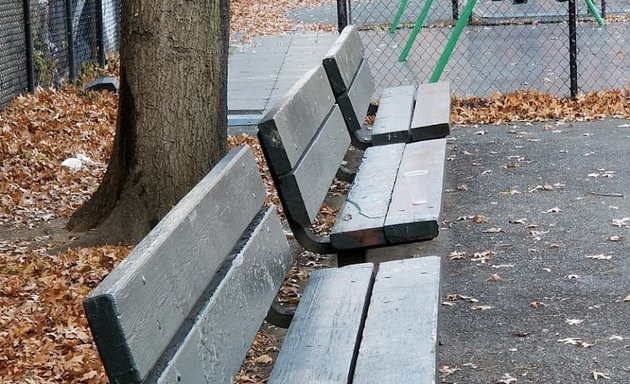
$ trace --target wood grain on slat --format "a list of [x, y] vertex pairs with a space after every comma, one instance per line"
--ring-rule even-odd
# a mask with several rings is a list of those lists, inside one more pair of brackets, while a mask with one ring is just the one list
[[275, 207], [271, 206], [248, 240], [241, 252], [236, 256], [231, 267], [207, 303], [203, 307], [190, 331], [160, 377], [158, 383], [180, 383], [184, 384], [217, 383], [232, 383], [251, 344], [284, 278], [292, 264], [292, 254], [286, 240], [282, 226], [275, 212]]
[[415, 107], [411, 124], [411, 131], [412, 141], [417, 141], [445, 137], [450, 134], [450, 125], [451, 99], [449, 82], [437, 82], [439, 83], [421, 84], [418, 88]]
[[416, 383], [431, 384], [436, 382], [437, 368], [436, 354], [438, 323], [438, 312], [440, 304], [440, 259], [437, 255], [417, 258], [381, 263], [374, 285], [355, 371], [353, 382], [359, 384], [385, 384]]
[[252, 151], [245, 146], [233, 150], [172, 209], [117, 268], [112, 271], [85, 301], [84, 305], [90, 326], [111, 382], [133, 382], [144, 378], [178, 329], [218, 268], [223, 262], [266, 199], [266, 195]]
[[[432, 239], [438, 235], [438, 222], [441, 206], [445, 161], [446, 139], [436, 139], [407, 144], [403, 154], [392, 198], [385, 222], [385, 235], [390, 242], [395, 243]], [[413, 205], [410, 190], [404, 175], [408, 171], [427, 170], [427, 189], [428, 203]]]
[[364, 56], [364, 49], [356, 26], [346, 26], [323, 59], [323, 63], [325, 68], [332, 88], [335, 95], [339, 95], [348, 89]]
[[284, 205], [292, 219], [301, 225], [307, 227], [313, 222], [350, 144], [350, 137], [344, 125], [342, 115], [336, 105], [321, 129], [305, 152], [293, 171], [279, 179], [279, 194], [284, 201]]
[[270, 167], [279, 175], [285, 174], [294, 168], [324, 120], [329, 113], [335, 101], [322, 65], [320, 65], [305, 74], [288, 92], [286, 96], [277, 103], [263, 118], [258, 126], [259, 131], [258, 136], [271, 163]]
[[337, 97], [337, 101], [343, 113], [349, 131], [353, 132], [361, 128], [369, 107], [375, 87], [374, 80], [371, 73], [367, 60], [364, 59], [361, 64], [357, 73], [349, 89], [345, 92]]
[[271, 384], [308, 383], [347, 384], [349, 381], [362, 326], [362, 320], [367, 307], [367, 301], [373, 278], [373, 264], [358, 264], [348, 267], [317, 270], [312, 273], [273, 369], [269, 382]]
[[364, 152], [364, 157], [347, 198], [338, 214], [337, 219], [331, 231], [331, 241], [334, 248], [339, 249], [350, 249], [385, 244], [384, 224], [393, 190], [397, 172], [405, 146], [404, 144], [394, 144], [385, 146], [370, 147]]
[[411, 85], [407, 86], [388, 88], [384, 90], [379, 101], [378, 111], [372, 129], [372, 141], [374, 145], [381, 145], [397, 143], [405, 143], [410, 141], [410, 127], [414, 101], [415, 87]]

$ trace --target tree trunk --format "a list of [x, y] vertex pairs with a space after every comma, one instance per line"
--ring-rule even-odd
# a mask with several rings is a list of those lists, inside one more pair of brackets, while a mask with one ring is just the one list
[[136, 243], [197, 183], [226, 152], [227, 100], [228, 0], [126, 0], [122, 2], [120, 95], [117, 128], [112, 156], [104, 179], [92, 198], [76, 211], [69, 221], [68, 228], [77, 231], [84, 231], [98, 226], [98, 232], [105, 236], [104, 242], [119, 242]]

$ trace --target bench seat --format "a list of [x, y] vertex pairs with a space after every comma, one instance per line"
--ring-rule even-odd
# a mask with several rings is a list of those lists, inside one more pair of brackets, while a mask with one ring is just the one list
[[353, 265], [337, 269], [321, 269], [312, 273], [284, 341], [268, 383], [272, 384], [315, 383], [345, 384], [350, 382], [382, 384], [415, 383], [435, 383], [437, 375], [436, 358], [438, 319], [440, 296], [440, 258], [436, 256], [427, 256], [418, 258], [380, 263], [378, 270], [370, 263]]
[[[274, 206], [264, 207], [266, 193], [252, 152], [244, 145], [229, 152], [221, 162], [182, 199], [84, 301], [84, 309], [102, 361], [111, 384], [165, 383], [199, 384], [232, 383], [294, 260]], [[269, 383], [284, 384], [317, 383], [434, 383], [436, 379], [436, 350], [440, 293], [441, 260], [437, 255], [382, 263], [378, 269], [370, 263], [314, 271], [310, 277], [273, 369]]]
[[[443, 164], [445, 156], [446, 139], [439, 139], [406, 144], [402, 143], [371, 147], [366, 150], [361, 164], [348, 195], [338, 215], [330, 236], [333, 247], [337, 249], [350, 249], [427, 240], [438, 236], [438, 220], [440, 213], [444, 173]], [[434, 197], [425, 204], [413, 204], [404, 173], [420, 169], [427, 170], [428, 196]]]
[[[351, 136], [346, 127], [340, 105], [336, 103], [324, 67], [320, 65], [308, 72], [295, 85], [265, 116], [258, 125], [258, 137], [289, 224], [296, 238], [305, 249], [318, 253], [336, 253], [340, 264], [360, 262], [367, 248], [433, 239], [438, 235], [438, 218], [440, 213], [445, 161], [446, 140], [442, 138], [411, 143], [400, 143], [370, 147], [365, 152], [346, 201], [339, 214], [329, 237], [318, 236], [309, 231], [328, 192], [334, 177], [343, 166], [344, 157], [352, 142]], [[427, 170], [425, 182], [428, 201], [424, 204], [411, 204], [410, 191], [406, 184], [405, 172]]]
[[347, 26], [322, 60], [332, 90], [343, 116], [354, 146], [363, 149], [371, 145], [380, 145], [396, 143], [404, 143], [446, 137], [450, 132], [450, 90], [448, 82], [421, 84], [417, 87], [410, 85], [383, 89], [378, 104], [378, 108], [372, 130], [363, 125], [375, 90], [375, 83], [356, 26]]

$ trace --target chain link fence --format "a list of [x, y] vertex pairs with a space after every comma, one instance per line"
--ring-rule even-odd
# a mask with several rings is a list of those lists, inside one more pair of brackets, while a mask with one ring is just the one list
[[[476, 1], [440, 0], [348, 0], [348, 22], [359, 26], [371, 66], [380, 88], [417, 82], [424, 83], [436, 79], [449, 80], [453, 91], [460, 96], [488, 96], [497, 91], [504, 92], [521, 89], [535, 89], [561, 96], [609, 88], [624, 89], [630, 87], [630, 29], [630, 1], [624, 0], [574, 0], [565, 1], [547, 0], [480, 0]], [[575, 6], [575, 19], [571, 20], [571, 5]], [[605, 25], [598, 26], [597, 15]], [[447, 48], [449, 45], [454, 48], [450, 56]], [[595, 11], [589, 11], [589, 1]], [[571, 62], [571, 50], [576, 55]], [[571, 35], [576, 38], [571, 45]]]
[[104, 65], [106, 54], [119, 51], [121, 0], [25, 0], [21, 2], [13, 0], [0, 0], [0, 107], [6, 104], [14, 97], [26, 91], [33, 91], [36, 86], [60, 85], [65, 79], [75, 80], [85, 67], [91, 65]]

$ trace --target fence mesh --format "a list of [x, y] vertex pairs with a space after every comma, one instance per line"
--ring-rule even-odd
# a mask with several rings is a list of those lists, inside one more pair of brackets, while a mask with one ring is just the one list
[[[413, 82], [427, 83], [437, 73], [441, 73], [440, 79], [451, 81], [453, 91], [460, 95], [488, 96], [496, 91], [507, 91], [531, 88], [565, 97], [570, 91], [568, 2], [552, 0], [480, 0], [476, 2], [449, 60], [439, 60], [445, 53], [445, 48], [456, 31], [456, 24], [464, 13], [466, 2], [446, 0], [396, 0], [350, 0], [350, 23], [359, 25], [373, 72], [381, 88]], [[604, 27], [599, 27], [585, 0], [576, 0], [577, 26], [578, 90], [584, 92], [606, 88], [627, 88], [630, 74], [630, 58], [626, 51], [630, 45], [630, 3], [626, 0], [595, 0], [598, 12], [603, 14]], [[413, 36], [413, 29], [426, 5], [428, 11], [416, 37]], [[396, 28], [392, 29], [397, 13], [401, 15]], [[401, 57], [406, 47], [410, 49], [407, 56]]]
[[[0, 0], [0, 107], [4, 106], [14, 97], [22, 93], [32, 86], [58, 86], [65, 79], [73, 80], [90, 63], [96, 64], [99, 59], [99, 52], [101, 45], [107, 53], [117, 52], [119, 45], [121, 0], [28, 0], [24, 2], [12, 0]], [[34, 76], [32, 85], [28, 83], [29, 62], [32, 62]], [[27, 27], [30, 27], [31, 53], [27, 47]], [[28, 5], [26, 16], [24, 10], [24, 3]]]
[[103, 0], [102, 2], [104, 46], [106, 53], [113, 53], [119, 51], [120, 33], [120, 24], [122, 4], [122, 0]]
[[25, 52], [25, 33], [23, 7], [21, 2], [0, 0], [0, 107], [4, 105], [10, 101], [12, 97], [24, 91], [27, 87], [26, 57], [23, 53]]

